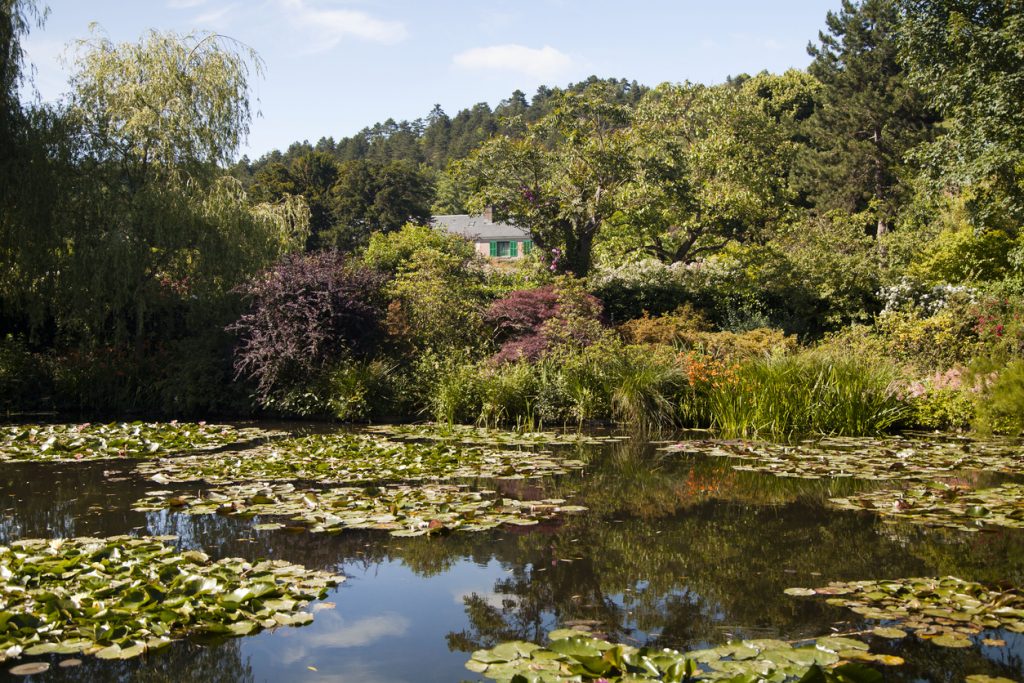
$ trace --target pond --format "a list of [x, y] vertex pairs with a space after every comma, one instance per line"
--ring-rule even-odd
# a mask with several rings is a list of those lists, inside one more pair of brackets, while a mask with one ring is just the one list
[[[278, 559], [347, 578], [309, 606], [314, 622], [300, 628], [271, 628], [243, 638], [176, 640], [169, 646], [126, 661], [75, 654], [82, 663], [64, 668], [65, 654], [25, 656], [0, 664], [0, 677], [26, 681], [7, 672], [25, 661], [52, 665], [32, 681], [314, 681], [407, 682], [486, 680], [465, 667], [473, 652], [518, 639], [546, 645], [549, 631], [571, 628], [614, 643], [691, 651], [736, 640], [769, 639], [797, 642], [822, 636], [856, 634], [876, 653], [899, 655], [905, 664], [875, 666], [893, 681], [959, 681], [976, 674], [1024, 680], [1024, 634], [1002, 627], [986, 628], [970, 638], [970, 647], [943, 647], [912, 634], [899, 640], [869, 632], [881, 622], [817, 596], [786, 589], [825, 587], [831, 582], [949, 576], [1000, 587], [1024, 585], [1024, 530], [1010, 526], [978, 524], [980, 531], [838, 506], [829, 499], [855, 501], [876, 495], [882, 480], [860, 471], [857, 476], [801, 478], [750, 466], [750, 458], [719, 457], [636, 438], [543, 444], [504, 444], [502, 448], [544, 452], [539, 461], [564, 459], [581, 465], [477, 483], [455, 471], [472, 490], [478, 483], [510, 499], [563, 501], [567, 511], [542, 514], [528, 523], [410, 536], [357, 526], [329, 534], [276, 525], [269, 515], [189, 514], [183, 506], [138, 506], [154, 490], [173, 497], [198, 497], [217, 483], [175, 480], [172, 469], [128, 457], [74, 461], [0, 463], [0, 545], [27, 538], [175, 536], [178, 549], [202, 550], [212, 558]], [[1019, 482], [1011, 468], [955, 469], [935, 478], [946, 486], [993, 487]], [[263, 447], [259, 439], [244, 439], [200, 456], [231, 460]]]

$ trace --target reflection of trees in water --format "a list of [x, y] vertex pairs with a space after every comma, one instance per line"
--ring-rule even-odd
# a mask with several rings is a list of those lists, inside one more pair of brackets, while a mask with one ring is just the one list
[[[174, 683], [191, 682], [216, 683], [253, 683], [255, 678], [251, 665], [241, 654], [241, 640], [231, 640], [216, 646], [200, 646], [186, 641], [174, 644], [168, 648], [137, 659], [122, 661], [100, 660], [93, 657], [79, 657], [83, 662], [80, 666], [65, 668], [58, 667], [58, 662], [69, 657], [52, 657], [51, 668], [42, 678], [55, 683], [88, 681], [92, 683]], [[12, 676], [12, 680], [23, 680]]]
[[142, 515], [128, 510], [141, 486], [133, 479], [124, 478], [131, 464], [123, 461], [102, 461], [74, 463], [6, 463], [0, 466], [0, 509], [4, 509], [0, 521], [0, 542], [32, 537], [70, 537], [88, 535], [110, 535], [124, 533], [141, 523]]
[[736, 637], [779, 635], [798, 637], [824, 634], [842, 612], [814, 601], [797, 601], [782, 592], [789, 586], [814, 584], [832, 579], [918, 574], [924, 565], [895, 544], [879, 540], [871, 518], [831, 513], [822, 508], [822, 499], [863, 484], [783, 479], [734, 471], [719, 459], [694, 460], [654, 452], [649, 446], [626, 442], [618, 445], [579, 482], [573, 482], [578, 498], [590, 511], [567, 519], [556, 535], [520, 537], [514, 557], [495, 552], [511, 569], [511, 577], [495, 582], [496, 600], [474, 595], [465, 600], [470, 629], [449, 636], [449, 646], [461, 649], [487, 647], [508, 638], [537, 639], [550, 627], [575, 622], [593, 622], [595, 628], [613, 639], [628, 642], [635, 634], [661, 646], [684, 647]]

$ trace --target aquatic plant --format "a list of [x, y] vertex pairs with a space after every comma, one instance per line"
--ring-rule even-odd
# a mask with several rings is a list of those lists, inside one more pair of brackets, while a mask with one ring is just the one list
[[141, 511], [171, 510], [193, 514], [218, 514], [241, 517], [288, 517], [288, 523], [271, 522], [258, 524], [256, 529], [265, 530], [287, 527], [291, 529], [334, 533], [349, 529], [386, 529], [396, 536], [417, 536], [448, 531], [483, 531], [502, 525], [530, 526], [557, 515], [584, 511], [584, 507], [566, 504], [566, 500], [556, 499], [521, 501], [498, 496], [492, 491], [482, 490], [474, 491], [455, 485], [428, 485], [355, 488], [299, 489], [290, 484], [256, 483], [212, 489], [198, 496], [167, 491], [152, 491], [133, 505], [133, 509]]
[[[1002, 590], [949, 576], [939, 578], [913, 578], [873, 581], [833, 582], [822, 588], [789, 588], [785, 593], [796, 596], [827, 596], [827, 603], [849, 608], [866, 619], [897, 624], [914, 632], [918, 637], [943, 647], [966, 648], [974, 644], [971, 638], [987, 629], [1000, 628], [1024, 634], [1024, 592], [1016, 588]], [[893, 630], [885, 637], [897, 637]]]
[[550, 642], [546, 648], [526, 641], [509, 641], [490, 649], [474, 651], [465, 668], [500, 682], [520, 682], [595, 681], [607, 683], [625, 683], [629, 681], [670, 681], [678, 683], [701, 680], [712, 681], [761, 680], [786, 681], [843, 681], [854, 683], [882, 680], [877, 671], [845, 660], [857, 659], [890, 665], [902, 664], [903, 660], [896, 656], [871, 654], [867, 644], [850, 638], [822, 637], [798, 648], [785, 641], [767, 639], [739, 641], [713, 648], [682, 653], [675, 650], [613, 644], [577, 630], [561, 629], [549, 633]]
[[310, 601], [324, 596], [328, 587], [338, 585], [345, 578], [281, 561], [248, 562], [237, 557], [213, 561], [201, 551], [178, 552], [166, 542], [174, 537], [115, 538], [25, 539], [0, 547], [0, 661], [26, 655], [85, 653], [108, 659], [128, 659], [167, 645], [175, 639], [195, 634], [229, 637], [241, 636], [284, 625], [299, 626], [313, 621], [313, 615], [300, 609]]
[[378, 435], [343, 432], [332, 434], [320, 434], [279, 441], [245, 451], [209, 457], [201, 455], [167, 458], [140, 464], [139, 471], [159, 483], [200, 480], [216, 483], [277, 480], [282, 481], [306, 480], [335, 483], [363, 483], [484, 477], [527, 478], [567, 472], [584, 466], [581, 461], [521, 450], [502, 450], [437, 442], [433, 443], [395, 442]]
[[919, 438], [893, 437], [872, 439], [864, 438], [828, 437], [819, 440], [784, 443], [750, 441], [692, 440], [665, 446], [663, 450], [696, 455], [734, 458], [733, 469], [771, 474], [776, 476], [815, 479], [827, 477], [851, 477], [870, 480], [928, 480], [962, 470], [972, 469], [1016, 474], [1024, 472], [1024, 460], [1019, 442], [1011, 440], [977, 441], [963, 437], [934, 440]]
[[885, 364], [824, 353], [809, 352], [790, 356], [777, 355], [748, 362], [740, 366], [734, 383], [717, 387], [710, 395], [710, 407], [714, 425], [724, 437], [785, 437], [812, 433], [857, 436], [884, 433], [901, 424], [910, 414], [910, 408], [897, 394], [894, 383], [897, 374]]
[[842, 509], [870, 511], [892, 520], [901, 520], [923, 525], [947, 527], [965, 531], [977, 531], [991, 527], [1024, 528], [1024, 485], [1013, 483], [991, 488], [968, 490], [938, 482], [928, 482], [924, 485], [895, 490], [886, 489], [860, 494], [854, 497], [831, 498], [830, 503]]
[[0, 461], [59, 460], [91, 460], [122, 457], [140, 458], [153, 457], [170, 453], [213, 449], [245, 439], [268, 437], [274, 433], [255, 428], [240, 428], [202, 423], [154, 423], [132, 422], [128, 423], [93, 424], [15, 425], [0, 427]]

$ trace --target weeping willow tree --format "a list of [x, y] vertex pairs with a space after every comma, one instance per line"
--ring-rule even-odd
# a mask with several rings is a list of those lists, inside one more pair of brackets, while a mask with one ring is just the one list
[[180, 35], [153, 31], [138, 43], [117, 44], [98, 36], [78, 44], [67, 104], [51, 113], [45, 152], [52, 175], [49, 190], [53, 209], [44, 221], [24, 221], [9, 227], [8, 245], [18, 245], [4, 253], [25, 300], [42, 301], [35, 309], [68, 337], [92, 344], [144, 347], [148, 340], [187, 332], [188, 313], [207, 306], [286, 251], [302, 246], [309, 214], [300, 200], [288, 198], [281, 205], [251, 208], [240, 185], [222, 172], [247, 134], [252, 113], [249, 102], [249, 78], [260, 73], [261, 61], [251, 50], [215, 34]]

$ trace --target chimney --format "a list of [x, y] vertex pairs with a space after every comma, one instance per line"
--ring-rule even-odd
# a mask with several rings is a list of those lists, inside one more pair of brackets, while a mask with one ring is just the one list
[[488, 222], [493, 222], [493, 205], [487, 205], [484, 209], [482, 213], [483, 218]]

